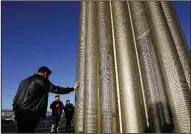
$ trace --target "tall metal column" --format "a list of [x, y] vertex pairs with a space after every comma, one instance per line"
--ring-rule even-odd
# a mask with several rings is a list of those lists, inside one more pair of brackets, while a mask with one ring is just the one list
[[165, 16], [173, 38], [174, 43], [176, 47], [180, 60], [181, 63], [183, 68], [190, 91], [191, 91], [191, 72], [191, 56], [188, 48], [187, 43], [182, 30], [181, 28], [175, 12], [173, 7], [172, 2], [163, 1], [161, 2], [163, 10]]
[[127, 2], [125, 1], [121, 2], [119, 1], [117, 2], [111, 2], [112, 7], [114, 31], [115, 35], [116, 53], [118, 67], [119, 81], [120, 97], [122, 121], [122, 124], [123, 132], [134, 133], [140, 132], [144, 132], [146, 128], [146, 122], [144, 110], [144, 106], [142, 98], [140, 81], [136, 56], [132, 33], [131, 29], [131, 25], [129, 17], [128, 7], [127, 6]]
[[172, 36], [165, 17], [163, 13], [162, 7], [160, 2], [147, 2], [149, 17], [151, 24], [151, 28], [155, 39], [155, 43], [157, 51], [158, 58], [160, 63], [162, 72], [164, 77], [165, 83], [167, 90], [167, 94], [170, 102], [169, 103], [172, 111], [174, 122], [175, 128], [175, 132], [185, 133], [189, 133], [190, 131], [190, 98], [189, 89], [181, 64]]
[[85, 103], [84, 130], [85, 133], [96, 133], [97, 131], [97, 124], [96, 126], [98, 116], [97, 115], [97, 107], [99, 102], [97, 102], [97, 77], [96, 79], [97, 73], [97, 54], [98, 56], [97, 49], [97, 21], [96, 23], [97, 18], [96, 14], [97, 10], [96, 7], [96, 3], [92, 1], [87, 1], [87, 21], [86, 30], [87, 36], [86, 49], [86, 72], [85, 91]]
[[[81, 10], [79, 38], [77, 74], [77, 78], [82, 83], [76, 94], [75, 123], [75, 128], [76, 132], [92, 133], [103, 132], [109, 133], [114, 132], [125, 132], [129, 133], [150, 131], [147, 132], [167, 132], [167, 128], [179, 133], [189, 133], [190, 131], [190, 83], [190, 55], [186, 46], [186, 42], [184, 38], [175, 12], [171, 2], [150, 2], [106, 1], [101, 2], [91, 1], [82, 1], [81, 6]], [[173, 122], [174, 127], [170, 128]]]
[[161, 132], [164, 126], [170, 124], [170, 120], [168, 110], [166, 98], [165, 94], [165, 90], [164, 81], [161, 75], [160, 68], [157, 59], [156, 52], [154, 47], [154, 43], [152, 39], [152, 35], [147, 16], [147, 14], [145, 6], [143, 2], [130, 2], [130, 7], [134, 29], [136, 41], [140, 63], [143, 83], [144, 88], [146, 96], [147, 108], [149, 116], [149, 121], [150, 129], [154, 132]]
[[79, 34], [78, 45], [77, 70], [77, 80], [80, 80], [81, 85], [80, 86], [77, 90], [76, 93], [76, 98], [75, 113], [74, 118], [75, 116], [75, 131], [78, 133], [83, 132], [84, 118], [84, 112], [85, 104], [84, 106], [85, 98], [84, 92], [85, 84], [85, 76], [86, 68], [85, 70], [86, 64], [86, 59], [85, 61], [86, 53], [86, 23], [87, 19], [86, 14], [87, 14], [86, 9], [86, 2], [84, 1], [81, 2], [80, 19], [80, 25]]
[[106, 2], [99, 2], [97, 3], [98, 9], [97, 15], [98, 19], [98, 35], [99, 55], [99, 69], [100, 97], [101, 107], [100, 111], [101, 117], [101, 133], [109, 133], [113, 132], [113, 128], [114, 130], [119, 122], [116, 122], [117, 108], [116, 110], [117, 101], [115, 95], [116, 97], [116, 87], [115, 74], [114, 65], [113, 46], [112, 41], [111, 22], [110, 11], [109, 2], [105, 1]]

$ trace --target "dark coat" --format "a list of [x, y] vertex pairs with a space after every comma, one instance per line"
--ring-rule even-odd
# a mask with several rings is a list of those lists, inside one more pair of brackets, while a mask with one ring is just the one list
[[73, 89], [75, 88], [66, 88], [53, 85], [49, 80], [37, 74], [35, 74], [27, 78], [20, 83], [19, 88], [13, 101], [13, 109], [15, 112], [15, 117], [17, 113], [21, 111], [37, 112], [41, 118], [46, 116], [48, 101], [48, 94], [49, 92], [59, 94], [67, 94], [75, 90]]
[[74, 114], [74, 108], [73, 104], [66, 104], [64, 108], [65, 115], [66, 119], [72, 119], [72, 118]]
[[[60, 115], [58, 116], [62, 115], [62, 110], [63, 112], [64, 107], [63, 103], [60, 101], [53, 101], [51, 105], [50, 106], [51, 110], [52, 108], [52, 116], [55, 116]], [[59, 106], [60, 107], [56, 107], [57, 103]]]

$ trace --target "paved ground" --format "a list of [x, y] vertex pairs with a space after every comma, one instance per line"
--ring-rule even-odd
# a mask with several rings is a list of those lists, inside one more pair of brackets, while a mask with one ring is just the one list
[[[38, 130], [37, 129], [36, 133], [50, 133], [50, 129], [48, 129], [44, 130], [46, 129], [40, 131]], [[61, 132], [59, 133], [68, 133], [70, 132], [66, 132], [65, 128], [63, 127], [61, 127], [59, 131]], [[74, 133], [74, 130], [73, 127], [70, 133]]]
[[[37, 133], [50, 133], [51, 123], [51, 121], [47, 122], [45, 122], [41, 121], [41, 123], [40, 121], [37, 127], [36, 132]], [[16, 124], [14, 123], [10, 123], [12, 124], [2, 124], [1, 127], [1, 132], [4, 133], [16, 133]], [[65, 125], [66, 121], [65, 120], [61, 120], [60, 125], [60, 133], [66, 133], [65, 129]], [[72, 132], [74, 132], [74, 128], [72, 127]], [[73, 122], [72, 121], [72, 126], [73, 126]]]

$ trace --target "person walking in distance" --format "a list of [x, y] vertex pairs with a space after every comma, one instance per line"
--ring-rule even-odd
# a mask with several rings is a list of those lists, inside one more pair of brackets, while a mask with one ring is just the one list
[[65, 115], [66, 121], [66, 132], [71, 132], [71, 123], [74, 113], [74, 108], [73, 104], [70, 103], [70, 100], [68, 100], [67, 99], [66, 104], [64, 108]]
[[20, 83], [19, 88], [13, 100], [13, 110], [15, 115], [15, 119], [17, 123], [17, 132], [20, 133], [33, 133], [35, 130], [40, 118], [44, 118], [46, 115], [48, 103], [48, 94], [49, 92], [59, 94], [67, 94], [77, 89], [80, 84], [78, 80], [72, 88], [67, 88], [56, 86], [49, 81], [49, 77], [51, 73], [51, 70], [47, 67], [44, 66], [39, 68], [37, 73], [25, 79]]
[[50, 109], [52, 109], [52, 122], [51, 133], [55, 132], [58, 133], [59, 131], [60, 120], [62, 113], [63, 108], [64, 110], [64, 105], [63, 104], [60, 100], [60, 96], [58, 95], [55, 96], [55, 102], [54, 100], [50, 106]]

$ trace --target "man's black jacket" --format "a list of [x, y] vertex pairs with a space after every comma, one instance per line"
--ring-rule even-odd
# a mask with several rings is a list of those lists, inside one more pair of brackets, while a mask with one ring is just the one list
[[66, 104], [64, 108], [65, 116], [67, 118], [72, 119], [72, 118], [74, 114], [74, 106], [70, 103], [71, 104]]
[[[52, 109], [52, 114], [53, 116], [62, 115], [62, 111], [64, 108], [64, 106], [62, 102], [60, 101], [53, 101], [51, 105], [50, 104], [50, 109]], [[60, 111], [58, 111], [58, 108], [56, 106], [58, 103]]]
[[35, 74], [27, 78], [20, 83], [19, 88], [13, 101], [13, 109], [15, 112], [16, 113], [22, 111], [37, 112], [41, 118], [46, 116], [48, 101], [48, 94], [49, 92], [59, 94], [67, 94], [75, 90], [73, 89], [75, 88], [65, 88], [53, 85], [49, 80], [37, 74]]

